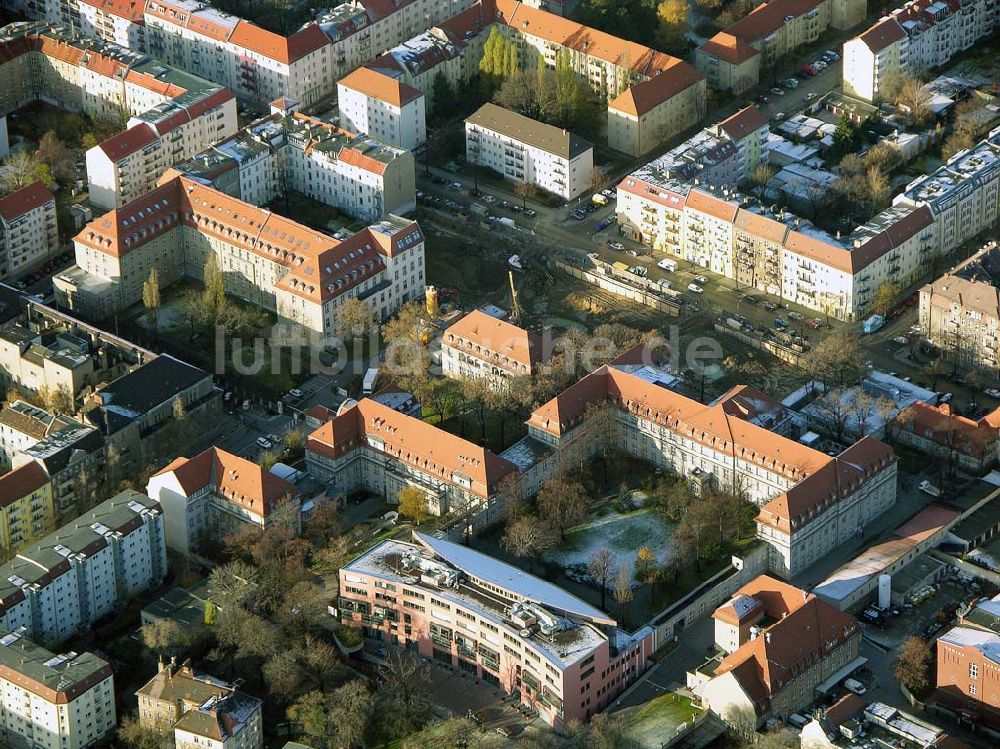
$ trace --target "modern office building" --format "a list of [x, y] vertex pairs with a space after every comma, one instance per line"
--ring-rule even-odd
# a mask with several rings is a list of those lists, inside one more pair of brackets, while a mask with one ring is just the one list
[[9, 278], [22, 274], [55, 255], [59, 249], [59, 241], [55, 199], [53, 194], [40, 180], [0, 197], [0, 278]]
[[262, 701], [243, 692], [236, 685], [194, 670], [188, 661], [179, 666], [173, 658], [169, 663], [161, 662], [158, 673], [136, 692], [138, 699], [138, 717], [141, 725], [159, 730], [166, 728], [172, 732], [175, 747], [204, 747], [208, 749], [260, 749], [264, 746], [262, 728]]
[[862, 629], [853, 617], [834, 608], [814, 595], [768, 576], [761, 576], [747, 584], [714, 612], [715, 645], [723, 654], [688, 674], [688, 683], [703, 705], [730, 722], [738, 725], [745, 715], [754, 717], [758, 724], [772, 717], [782, 719], [814, 701], [816, 689], [834, 685], [866, 662], [859, 655]]
[[85, 749], [104, 743], [116, 727], [116, 715], [113, 672], [110, 664], [93, 654], [70, 652], [54, 654], [30, 641], [21, 627], [0, 637], [0, 743], [13, 749]]
[[201, 280], [210, 252], [224, 273], [227, 292], [276, 313], [280, 321], [322, 336], [335, 334], [337, 310], [349, 297], [365, 300], [382, 320], [397, 311], [405, 302], [424, 296], [424, 237], [416, 222], [392, 216], [342, 240], [325, 234], [228, 195], [189, 177], [167, 175], [163, 184], [138, 199], [89, 223], [75, 238], [77, 267], [56, 276], [53, 283], [61, 306], [93, 319], [102, 319], [141, 300], [143, 284], [155, 266], [163, 287], [183, 277]]
[[364, 133], [411, 151], [422, 145], [426, 140], [425, 96], [421, 91], [395, 78], [366, 67], [360, 67], [337, 82], [337, 92], [338, 110], [342, 126], [359, 133]]
[[570, 200], [590, 189], [593, 170], [593, 147], [590, 143], [563, 129], [537, 121], [488, 102], [465, 120], [466, 159], [469, 164], [490, 169], [512, 182], [530, 185], [566, 200]]
[[558, 728], [590, 717], [612, 703], [645, 669], [656, 646], [654, 631], [647, 625], [630, 634], [619, 629], [613, 618], [551, 583], [464, 546], [415, 532], [413, 544], [386, 539], [341, 568], [337, 612], [341, 623], [362, 628], [367, 638], [393, 646], [412, 648], [422, 656], [460, 670], [510, 693], [519, 692], [521, 704], [531, 706], [547, 724]]
[[982, 39], [990, 37], [995, 31], [999, 16], [994, 0], [966, 0], [962, 2], [950, 3], [939, 0], [908, 0], [903, 6], [892, 11], [860, 35], [845, 42], [842, 58], [844, 92], [871, 102], [881, 95], [884, 89], [898, 85], [902, 77], [920, 75], [929, 69], [944, 66], [954, 55], [969, 49]]
[[[163, 513], [167, 547], [185, 554], [193, 550], [196, 545], [207, 540], [219, 544], [229, 535], [246, 526], [264, 529], [280, 517], [291, 524], [296, 533], [299, 529], [299, 500], [295, 486], [251, 461], [213, 447], [191, 458], [179, 457], [148, 479], [146, 493], [159, 503]], [[287, 512], [279, 512], [283, 503]]]
[[757, 6], [746, 16], [727, 27], [696, 49], [696, 68], [706, 75], [710, 86], [739, 94], [758, 83], [761, 70], [773, 67], [778, 60], [804, 46], [818, 41], [821, 35], [829, 29], [845, 30], [863, 21], [867, 11], [867, 0], [775, 0]]

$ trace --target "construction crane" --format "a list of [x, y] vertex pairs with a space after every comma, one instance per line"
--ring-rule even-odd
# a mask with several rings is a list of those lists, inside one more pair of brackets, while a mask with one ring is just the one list
[[521, 322], [524, 312], [520, 305], [514, 282], [513, 270], [508, 270], [511, 295], [511, 310], [510, 317], [511, 321], [519, 323]]

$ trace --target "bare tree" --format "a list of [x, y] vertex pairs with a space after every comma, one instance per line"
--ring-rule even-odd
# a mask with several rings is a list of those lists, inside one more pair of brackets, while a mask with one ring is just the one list
[[550, 527], [534, 516], [526, 515], [521, 517], [509, 525], [501, 540], [501, 546], [508, 551], [518, 557], [533, 561], [555, 546], [557, 537]]
[[601, 610], [606, 609], [606, 594], [608, 585], [611, 580], [614, 558], [612, 552], [606, 547], [602, 547], [592, 553], [588, 558], [587, 567], [588, 573], [593, 580], [600, 586], [601, 596]]
[[546, 483], [538, 494], [537, 501], [540, 516], [557, 534], [560, 541], [565, 540], [565, 534], [569, 527], [580, 522], [586, 517], [587, 497], [583, 486], [578, 482], [561, 476], [552, 479]]
[[630, 580], [626, 566], [623, 564], [619, 566], [613, 593], [614, 600], [618, 603], [622, 628], [627, 630], [627, 608], [634, 598], [634, 591], [633, 586]]

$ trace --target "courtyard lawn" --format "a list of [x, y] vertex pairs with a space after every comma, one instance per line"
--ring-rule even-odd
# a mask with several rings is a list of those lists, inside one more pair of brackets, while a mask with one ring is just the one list
[[690, 698], [674, 691], [660, 696], [638, 707], [626, 709], [616, 714], [628, 727], [626, 735], [644, 749], [658, 749], [677, 733], [678, 728], [684, 724], [690, 724], [701, 711], [693, 706]]
[[568, 576], [586, 580], [586, 567], [588, 559], [601, 548], [608, 548], [615, 557], [613, 568], [618, 569], [619, 565], [626, 565], [630, 578], [634, 576], [634, 565], [638, 549], [648, 547], [657, 560], [664, 560], [669, 550], [673, 526], [658, 513], [650, 509], [642, 509], [631, 513], [613, 512], [597, 517], [586, 524], [574, 528], [569, 531], [565, 542], [560, 548], [546, 556], [546, 560], [554, 562], [565, 569]]

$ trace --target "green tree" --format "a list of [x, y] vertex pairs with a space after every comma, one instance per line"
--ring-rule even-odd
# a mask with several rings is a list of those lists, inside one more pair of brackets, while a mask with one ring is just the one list
[[899, 289], [897, 285], [891, 282], [887, 281], [879, 285], [876, 290], [873, 305], [876, 312], [881, 315], [886, 315], [899, 295]]
[[686, 0], [662, 0], [657, 6], [657, 15], [659, 23], [658, 38], [661, 46], [669, 51], [683, 52], [685, 36], [689, 29], [689, 8]]
[[143, 284], [142, 291], [142, 298], [143, 304], [146, 309], [151, 315], [154, 331], [158, 328], [157, 322], [158, 310], [161, 305], [161, 297], [157, 266], [153, 266], [150, 271], [149, 276]]
[[324, 749], [329, 746], [329, 742], [332, 731], [332, 727], [329, 716], [331, 697], [318, 691], [313, 691], [299, 697], [287, 710], [288, 719], [299, 725], [304, 736], [308, 739], [310, 744], [318, 749]]
[[444, 72], [439, 70], [432, 79], [432, 94], [433, 118], [435, 122], [447, 121], [455, 116], [458, 103], [458, 98], [454, 87]]

